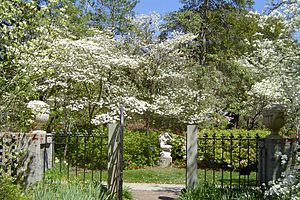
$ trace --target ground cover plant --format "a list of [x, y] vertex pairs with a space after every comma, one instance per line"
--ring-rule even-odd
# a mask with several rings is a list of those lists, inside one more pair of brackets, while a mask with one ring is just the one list
[[29, 200], [30, 198], [24, 192], [21, 186], [15, 183], [15, 179], [11, 176], [5, 173], [0, 169], [1, 176], [0, 181], [0, 200]]
[[250, 200], [260, 200], [264, 199], [263, 194], [261, 191], [254, 189], [232, 189], [232, 190], [225, 188], [221, 188], [217, 186], [209, 184], [200, 184], [195, 188], [197, 189], [192, 189], [184, 191], [182, 191], [178, 199], [179, 200], [200, 200], [198, 199], [205, 200], [217, 200], [215, 199], [222, 200], [245, 200], [243, 199]]
[[86, 183], [79, 181], [73, 180], [75, 181], [59, 182], [60, 181], [54, 182], [41, 182], [32, 188], [32, 200], [55, 200], [59, 199], [70, 200], [92, 200], [97, 199], [110, 200], [114, 200], [113, 195], [110, 194], [105, 187], [99, 185], [92, 182], [86, 182]]
[[[69, 178], [66, 173], [66, 165], [54, 168], [47, 171], [45, 175], [43, 180], [33, 185], [26, 190], [28, 197], [33, 200], [54, 200], [58, 199], [75, 200], [92, 200], [96, 199], [111, 200], [115, 200], [114, 195], [110, 193], [104, 185], [107, 183], [103, 182], [100, 182], [96, 175], [93, 180], [91, 177], [91, 173], [87, 173], [84, 180], [82, 174], [74, 177], [72, 173]], [[123, 200], [132, 200], [132, 194], [129, 188], [124, 187], [123, 190]], [[104, 180], [107, 180], [107, 173], [104, 174]]]

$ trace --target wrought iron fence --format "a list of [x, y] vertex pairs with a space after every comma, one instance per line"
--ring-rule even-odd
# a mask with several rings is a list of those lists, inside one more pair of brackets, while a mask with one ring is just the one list
[[244, 136], [240, 135], [236, 136], [232, 135], [218, 135], [214, 134], [210, 135], [205, 134], [198, 138], [198, 168], [198, 172], [200, 175], [201, 182], [214, 184], [223, 187], [235, 188], [258, 186], [258, 174], [257, 170], [258, 160], [258, 142], [260, 138], [258, 135], [252, 136], [248, 135]]
[[[101, 131], [89, 133], [76, 131], [72, 133], [60, 131], [47, 134], [45, 142], [41, 144], [43, 155], [44, 167], [43, 165], [44, 177], [47, 173], [51, 175], [52, 172], [59, 173], [61, 179], [72, 179], [76, 178], [84, 181], [88, 180], [97, 181], [101, 182], [104, 181], [103, 175], [103, 171], [107, 169], [107, 165], [108, 161], [107, 159], [108, 139], [107, 133], [102, 130]], [[50, 168], [53, 168], [48, 172], [46, 170]]]

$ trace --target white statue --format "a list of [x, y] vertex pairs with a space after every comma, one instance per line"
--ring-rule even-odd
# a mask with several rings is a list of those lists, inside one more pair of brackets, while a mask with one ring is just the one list
[[159, 159], [163, 166], [170, 166], [172, 162], [171, 152], [172, 146], [167, 144], [168, 141], [173, 139], [172, 138], [167, 132], [164, 133], [159, 135], [159, 141], [161, 150], [160, 157]]

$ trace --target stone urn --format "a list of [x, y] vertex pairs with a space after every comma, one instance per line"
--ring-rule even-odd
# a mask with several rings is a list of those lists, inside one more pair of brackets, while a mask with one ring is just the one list
[[275, 104], [263, 110], [263, 122], [266, 127], [271, 130], [271, 137], [279, 137], [279, 130], [284, 126], [286, 119], [286, 110], [284, 106], [277, 104]]
[[34, 100], [36, 101], [30, 101], [27, 106], [27, 108], [31, 109], [34, 120], [33, 125], [35, 130], [36, 129], [41, 129], [47, 122], [49, 118], [50, 108], [50, 106], [46, 103], [42, 101]]

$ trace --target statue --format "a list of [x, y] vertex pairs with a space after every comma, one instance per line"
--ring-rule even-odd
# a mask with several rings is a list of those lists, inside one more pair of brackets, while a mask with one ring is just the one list
[[168, 141], [173, 139], [172, 138], [167, 132], [164, 133], [159, 135], [159, 142], [161, 151], [159, 159], [159, 162], [160, 166], [165, 167], [167, 167], [171, 165], [172, 161], [171, 152], [172, 146], [167, 144]]

